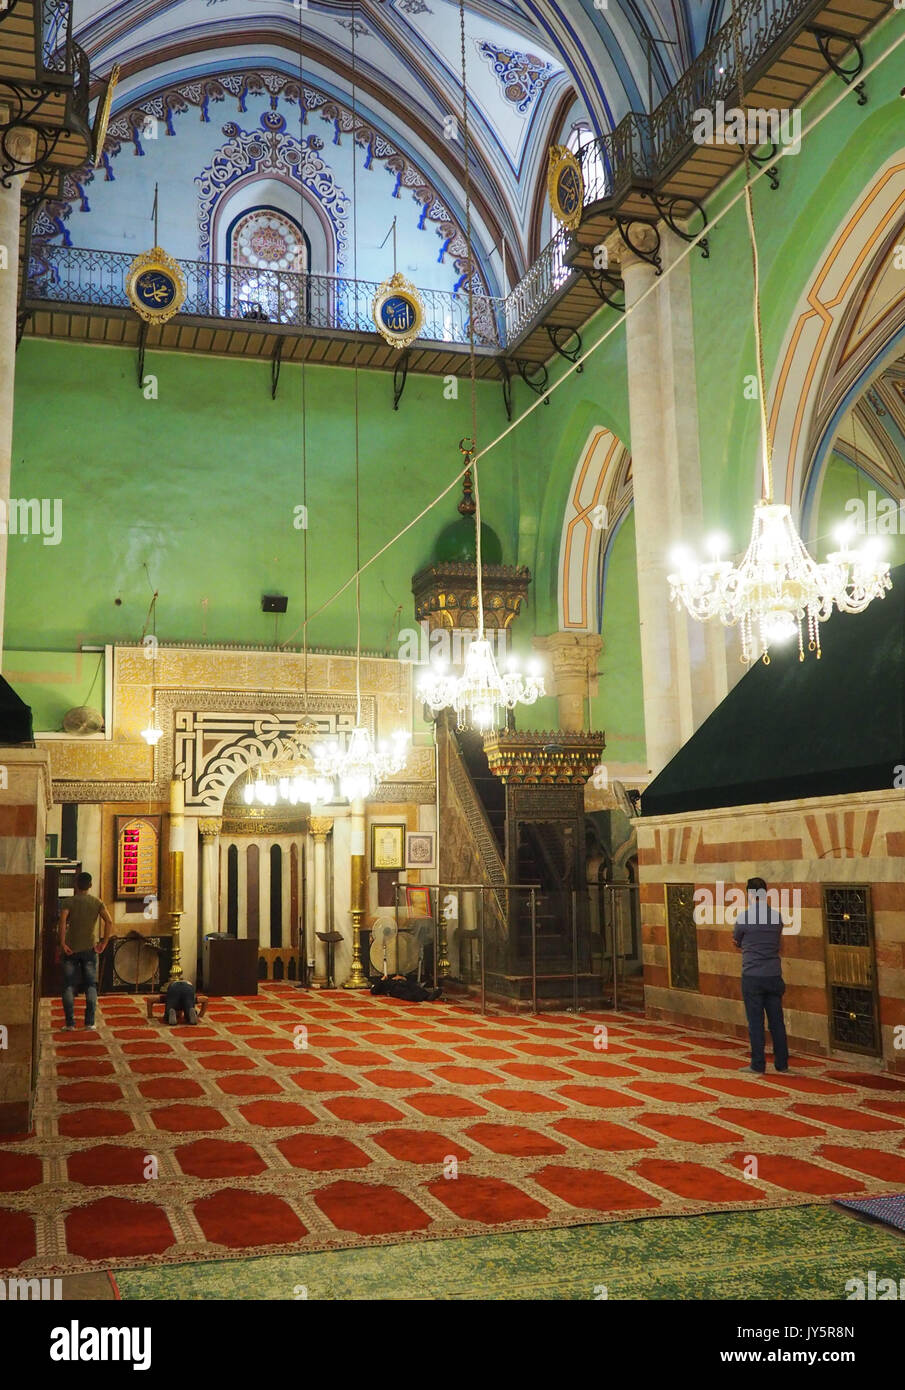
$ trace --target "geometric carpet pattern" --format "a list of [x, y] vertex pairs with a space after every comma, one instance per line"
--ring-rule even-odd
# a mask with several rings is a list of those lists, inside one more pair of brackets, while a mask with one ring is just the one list
[[608, 1300], [754, 1301], [770, 1299], [845, 1300], [847, 1279], [901, 1277], [905, 1252], [902, 1237], [887, 1229], [853, 1219], [830, 1205], [812, 1205], [661, 1220], [643, 1220], [384, 1246], [117, 1271], [114, 1277], [118, 1296], [125, 1300], [297, 1300], [303, 1290], [309, 1300], [598, 1300], [605, 1288]]
[[793, 1059], [794, 1075], [739, 1075], [748, 1053], [740, 1043], [625, 1014], [486, 1018], [452, 1004], [407, 1004], [341, 991], [317, 994], [270, 984], [257, 997], [213, 999], [200, 1026], [171, 1029], [146, 1019], [141, 997], [102, 997], [96, 1034], [62, 1032], [59, 1002], [46, 1000], [35, 1133], [0, 1143], [0, 1270], [47, 1274], [427, 1239], [723, 1210], [763, 1208], [893, 1193], [905, 1186], [905, 1083], [828, 1059]]

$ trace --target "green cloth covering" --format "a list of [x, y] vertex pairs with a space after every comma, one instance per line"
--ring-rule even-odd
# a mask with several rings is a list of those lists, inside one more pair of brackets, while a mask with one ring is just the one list
[[796, 644], [772, 650], [769, 666], [758, 660], [642, 794], [641, 815], [649, 816], [894, 788], [897, 768], [905, 768], [905, 565], [891, 571], [892, 588], [882, 600], [874, 600], [862, 614], [835, 613], [820, 629], [822, 656], [807, 652], [801, 662]]

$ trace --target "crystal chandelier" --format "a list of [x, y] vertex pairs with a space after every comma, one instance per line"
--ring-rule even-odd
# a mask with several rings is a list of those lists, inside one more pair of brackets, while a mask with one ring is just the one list
[[153, 590], [152, 595], [141, 639], [142, 648], [145, 656], [151, 659], [151, 676], [152, 700], [150, 708], [148, 724], [139, 734], [153, 750], [163, 736], [163, 730], [159, 727], [156, 711], [156, 670], [158, 643], [156, 635], [156, 608], [159, 591]]
[[274, 806], [279, 802], [295, 805], [304, 804], [315, 806], [327, 804], [336, 799], [332, 780], [319, 774], [308, 753], [304, 740], [317, 733], [316, 727], [310, 720], [300, 722], [277, 756], [259, 767], [254, 781], [249, 780], [243, 789], [243, 799], [246, 805]]
[[[711, 562], [699, 564], [686, 549], [675, 553], [675, 571], [667, 576], [671, 599], [698, 621], [718, 617], [724, 625], [739, 627], [743, 661], [748, 663], [760, 656], [769, 664], [769, 648], [798, 638], [799, 658], [803, 661], [805, 647], [820, 656], [819, 626], [835, 609], [856, 614], [891, 588], [888, 563], [881, 558], [876, 545], [850, 551], [844, 538], [842, 548], [828, 555], [824, 563], [815, 562], [801, 539], [788, 506], [774, 501], [772, 451], [767, 416], [760, 301], [759, 262], [752, 203], [750, 154], [746, 144], [744, 193], [753, 265], [754, 315], [763, 479], [763, 499], [755, 506], [752, 536], [744, 557], [737, 567], [719, 558], [717, 543]], [[739, 107], [744, 108], [744, 88], [738, 13], [733, 3], [733, 23], [739, 86]]]
[[388, 740], [381, 740], [375, 745], [370, 732], [360, 721], [360, 706], [359, 721], [350, 734], [345, 746], [338, 740], [323, 741], [314, 748], [314, 758], [317, 771], [322, 778], [337, 780], [342, 797], [350, 801], [366, 799], [383, 780], [402, 771], [406, 762], [410, 735], [404, 730], [396, 730]]
[[511, 710], [519, 704], [532, 705], [544, 692], [544, 679], [533, 671], [524, 676], [512, 669], [501, 675], [497, 667], [491, 644], [482, 636], [471, 641], [467, 647], [462, 676], [445, 674], [442, 662], [431, 668], [418, 685], [417, 696], [435, 712], [447, 707], [455, 708], [458, 728], [473, 727], [481, 731], [489, 730], [500, 722], [503, 710]]
[[797, 532], [789, 506], [766, 499], [755, 506], [752, 537], [747, 552], [737, 568], [715, 554], [709, 563], [698, 564], [688, 551], [675, 554], [676, 571], [668, 576], [672, 598], [699, 621], [717, 617], [726, 625], [738, 625], [744, 661], [751, 663], [759, 654], [769, 664], [769, 648], [798, 638], [800, 660], [804, 658], [805, 637], [808, 649], [820, 654], [819, 624], [827, 619], [835, 608], [856, 614], [891, 587], [887, 565], [870, 546], [851, 552], [845, 542], [821, 564], [813, 560]]

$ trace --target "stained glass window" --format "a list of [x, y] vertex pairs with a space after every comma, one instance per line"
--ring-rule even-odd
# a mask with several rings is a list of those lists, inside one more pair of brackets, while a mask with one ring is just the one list
[[299, 278], [309, 270], [306, 240], [300, 228], [290, 216], [272, 208], [260, 207], [251, 210], [236, 220], [231, 229], [229, 239], [229, 257], [231, 265], [230, 312], [233, 317], [281, 323], [297, 323], [305, 282]]

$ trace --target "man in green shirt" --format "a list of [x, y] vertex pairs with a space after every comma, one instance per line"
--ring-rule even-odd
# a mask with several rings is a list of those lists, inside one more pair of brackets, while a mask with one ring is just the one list
[[[85, 1029], [94, 1029], [97, 998], [97, 957], [105, 948], [110, 938], [113, 922], [102, 901], [91, 895], [92, 875], [84, 872], [77, 875], [74, 895], [62, 909], [60, 923], [60, 939], [63, 958], [63, 988], [62, 993], [66, 1032], [74, 1029], [74, 995], [79, 976], [86, 995]], [[100, 920], [104, 926], [102, 938], [97, 940], [97, 925]]]

